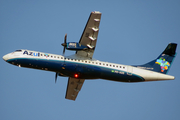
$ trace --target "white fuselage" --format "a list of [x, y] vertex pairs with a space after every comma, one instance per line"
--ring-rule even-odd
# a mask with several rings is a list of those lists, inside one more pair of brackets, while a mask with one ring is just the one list
[[100, 61], [79, 56], [75, 55], [73, 56], [65, 57], [61, 55], [52, 54], [34, 51], [26, 50], [20, 50], [8, 54], [4, 56], [3, 57], [4, 60], [12, 64], [19, 66], [44, 70], [49, 71], [57, 72], [60, 76], [73, 77], [75, 73], [78, 73], [80, 78], [85, 79], [104, 79], [117, 81], [126, 82], [137, 82], [147, 81], [168, 80], [173, 80], [175, 76], [172, 76], [152, 71], [139, 68], [127, 65], [118, 64]]

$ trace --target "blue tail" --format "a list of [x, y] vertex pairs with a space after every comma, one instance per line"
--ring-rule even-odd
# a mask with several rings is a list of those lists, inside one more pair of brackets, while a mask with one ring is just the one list
[[162, 73], [165, 74], [167, 74], [168, 70], [169, 70], [176, 55], [176, 50], [177, 44], [175, 43], [170, 43], [158, 58], [150, 62], [143, 65], [136, 66], [136, 67], [149, 70]]

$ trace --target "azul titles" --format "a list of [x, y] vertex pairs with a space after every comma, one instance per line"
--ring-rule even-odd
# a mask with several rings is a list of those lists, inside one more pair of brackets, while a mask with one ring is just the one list
[[23, 55], [27, 54], [25, 55], [36, 56], [41, 56], [39, 55], [44, 56], [47, 57], [45, 58], [49, 57], [49, 54], [45, 53], [41, 54], [39, 52], [35, 52], [25, 51], [24, 50]]

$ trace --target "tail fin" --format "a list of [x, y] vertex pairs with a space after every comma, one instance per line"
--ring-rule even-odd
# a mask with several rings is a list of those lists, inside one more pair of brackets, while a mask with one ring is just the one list
[[136, 67], [145, 69], [153, 71], [158, 72], [165, 74], [167, 74], [168, 70], [169, 70], [176, 55], [176, 50], [177, 44], [175, 43], [170, 43], [158, 58], [150, 62], [143, 65], [136, 66]]

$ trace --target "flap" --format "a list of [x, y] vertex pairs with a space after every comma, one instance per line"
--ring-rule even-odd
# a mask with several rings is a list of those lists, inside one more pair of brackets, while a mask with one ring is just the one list
[[74, 102], [79, 92], [80, 91], [85, 79], [78, 79], [70, 77], [69, 78], [67, 86], [66, 94], [65, 98], [70, 100], [74, 100]]

